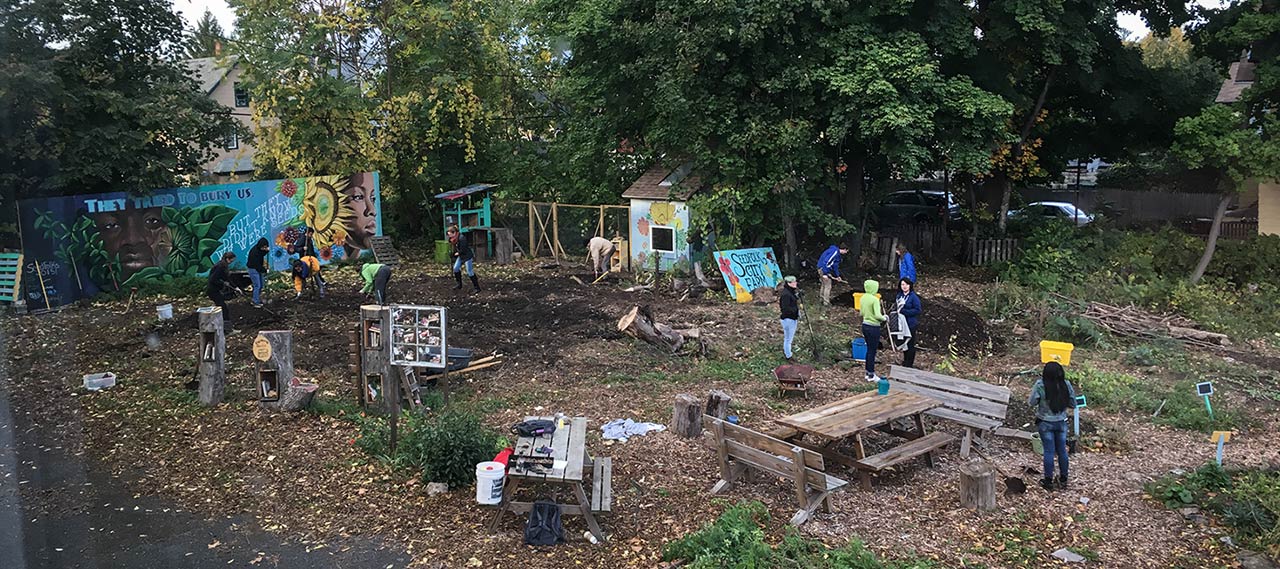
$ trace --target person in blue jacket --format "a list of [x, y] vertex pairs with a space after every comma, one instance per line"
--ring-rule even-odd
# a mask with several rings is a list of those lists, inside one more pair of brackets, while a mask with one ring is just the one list
[[913, 281], [903, 277], [900, 281], [900, 289], [896, 297], [896, 304], [899, 312], [906, 320], [911, 336], [908, 340], [903, 359], [903, 366], [909, 368], [914, 367], [914, 360], [916, 353], [918, 339], [917, 334], [917, 326], [918, 318], [922, 311], [922, 304], [919, 296], [915, 293]]
[[908, 250], [905, 244], [899, 243], [897, 246], [897, 252], [899, 256], [899, 279], [909, 279], [913, 284], [918, 281], [916, 269], [913, 256]]
[[845, 282], [841, 275], [840, 266], [843, 255], [848, 253], [849, 249], [844, 243], [832, 245], [821, 254], [818, 260], [818, 271], [821, 285], [820, 290], [821, 299], [824, 306], [830, 306], [832, 284], [833, 280]]

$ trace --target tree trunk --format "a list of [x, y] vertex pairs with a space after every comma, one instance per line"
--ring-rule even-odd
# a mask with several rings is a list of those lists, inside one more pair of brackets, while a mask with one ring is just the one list
[[782, 216], [784, 227], [785, 246], [784, 267], [789, 271], [794, 272], [797, 266], [797, 245], [796, 236], [793, 224], [794, 221], [792, 215], [784, 212]]
[[253, 345], [255, 358], [259, 360], [256, 373], [260, 399], [260, 407], [265, 410], [274, 411], [296, 412], [306, 407], [314, 396], [317, 385], [302, 383], [295, 378], [293, 358], [292, 331], [288, 330], [260, 331]]
[[986, 462], [973, 461], [960, 465], [959, 498], [961, 506], [967, 508], [987, 511], [994, 510], [996, 506], [995, 479], [995, 470]]
[[864, 215], [865, 189], [864, 184], [865, 162], [861, 156], [851, 156], [846, 159], [848, 167], [846, 171], [844, 199], [844, 218], [858, 226], [853, 236], [841, 236], [835, 240], [848, 239], [846, 243], [850, 249], [855, 268], [861, 258], [862, 241], [864, 233], [866, 216]]
[[724, 419], [728, 416], [731, 400], [731, 396], [725, 392], [717, 389], [718, 390], [710, 390], [704, 413], [720, 419]]
[[216, 406], [224, 400], [226, 382], [224, 358], [225, 350], [225, 343], [223, 313], [221, 309], [215, 308], [211, 311], [198, 313], [199, 343], [200, 349], [198, 370], [199, 386], [198, 397], [201, 404], [208, 406]]
[[668, 350], [673, 354], [678, 352], [690, 341], [701, 343], [700, 330], [696, 328], [680, 330], [673, 329], [669, 326], [655, 321], [648, 305], [634, 307], [618, 321], [618, 330], [631, 336]]
[[1206, 243], [1204, 252], [1201, 257], [1189, 279], [1191, 284], [1198, 284], [1212, 259], [1220, 232], [1223, 219], [1226, 211], [1229, 206], [1232, 196], [1224, 193], [1221, 197], [1213, 219], [1209, 234]]
[[696, 437], [701, 433], [703, 409], [702, 405], [697, 398], [687, 394], [681, 394], [676, 396], [673, 408], [673, 416], [671, 426], [671, 430], [679, 436], [690, 438]]
[[1006, 176], [1002, 175], [997, 177], [1000, 190], [1000, 202], [997, 222], [998, 230], [998, 234], [1002, 236], [1005, 235], [1011, 194], [1012, 181]]

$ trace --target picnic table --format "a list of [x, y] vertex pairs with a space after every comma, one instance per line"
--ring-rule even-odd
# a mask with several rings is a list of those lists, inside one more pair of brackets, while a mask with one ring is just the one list
[[[926, 433], [922, 414], [943, 405], [937, 399], [905, 391], [896, 391], [882, 396], [874, 391], [870, 391], [776, 420], [783, 428], [773, 433], [781, 439], [798, 439], [808, 434], [819, 440], [815, 443], [793, 442], [821, 453], [825, 458], [857, 470], [862, 480], [863, 487], [869, 489], [872, 474], [922, 455], [926, 456], [929, 466], [933, 465], [931, 452], [955, 440], [953, 436], [945, 433]], [[862, 434], [869, 430], [876, 430], [906, 439], [906, 442], [877, 455], [867, 456], [864, 448]], [[836, 450], [837, 443], [853, 438], [853, 457]], [[894, 420], [910, 418], [914, 424], [913, 430], [901, 429], [893, 425]]]
[[[532, 510], [533, 502], [516, 501], [516, 493], [523, 483], [532, 483], [568, 486], [576, 499], [575, 504], [560, 504], [562, 515], [580, 515], [584, 517], [592, 534], [602, 543], [606, 538], [593, 513], [611, 510], [611, 460], [605, 457], [593, 459], [586, 454], [587, 418], [573, 417], [549, 436], [519, 437], [510, 456], [503, 496], [490, 525], [490, 533], [496, 532], [505, 512], [526, 513]], [[589, 467], [592, 473], [592, 496], [588, 497], [583, 487], [584, 473]], [[545, 461], [548, 456], [553, 464], [549, 468], [535, 466], [536, 458]], [[526, 416], [525, 420], [544, 420], [555, 421], [554, 417]], [[549, 455], [535, 451], [547, 446], [552, 450]]]

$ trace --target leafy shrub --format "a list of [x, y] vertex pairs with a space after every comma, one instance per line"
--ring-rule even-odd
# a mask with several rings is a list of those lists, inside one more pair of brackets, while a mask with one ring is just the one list
[[1141, 379], [1132, 375], [1095, 369], [1088, 366], [1073, 366], [1067, 370], [1067, 377], [1073, 384], [1077, 393], [1086, 395], [1090, 406], [1115, 411], [1130, 411], [1149, 418], [1158, 408], [1160, 412], [1153, 421], [1182, 429], [1200, 431], [1231, 430], [1247, 423], [1249, 420], [1224, 402], [1215, 403], [1215, 416], [1210, 418], [1201, 398], [1195, 394], [1195, 380], [1189, 379], [1169, 385]]
[[476, 415], [460, 411], [448, 410], [439, 415], [425, 419], [418, 415], [411, 415], [398, 452], [403, 454], [409, 464], [422, 469], [423, 482], [446, 482], [451, 488], [468, 485], [475, 480], [475, 465], [480, 462], [490, 460], [499, 449], [499, 435], [481, 422]]
[[1209, 463], [1192, 472], [1182, 476], [1167, 476], [1146, 486], [1147, 493], [1169, 508], [1178, 508], [1194, 504], [1219, 515], [1233, 530], [1244, 545], [1264, 550], [1273, 557], [1280, 554], [1280, 492], [1280, 471], [1246, 470], [1228, 472], [1215, 463]]

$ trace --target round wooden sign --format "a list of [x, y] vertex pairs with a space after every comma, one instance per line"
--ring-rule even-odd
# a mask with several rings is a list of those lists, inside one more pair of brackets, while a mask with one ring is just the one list
[[253, 355], [259, 360], [264, 362], [270, 359], [272, 355], [272, 348], [270, 342], [264, 337], [259, 335], [254, 341], [252, 347]]

